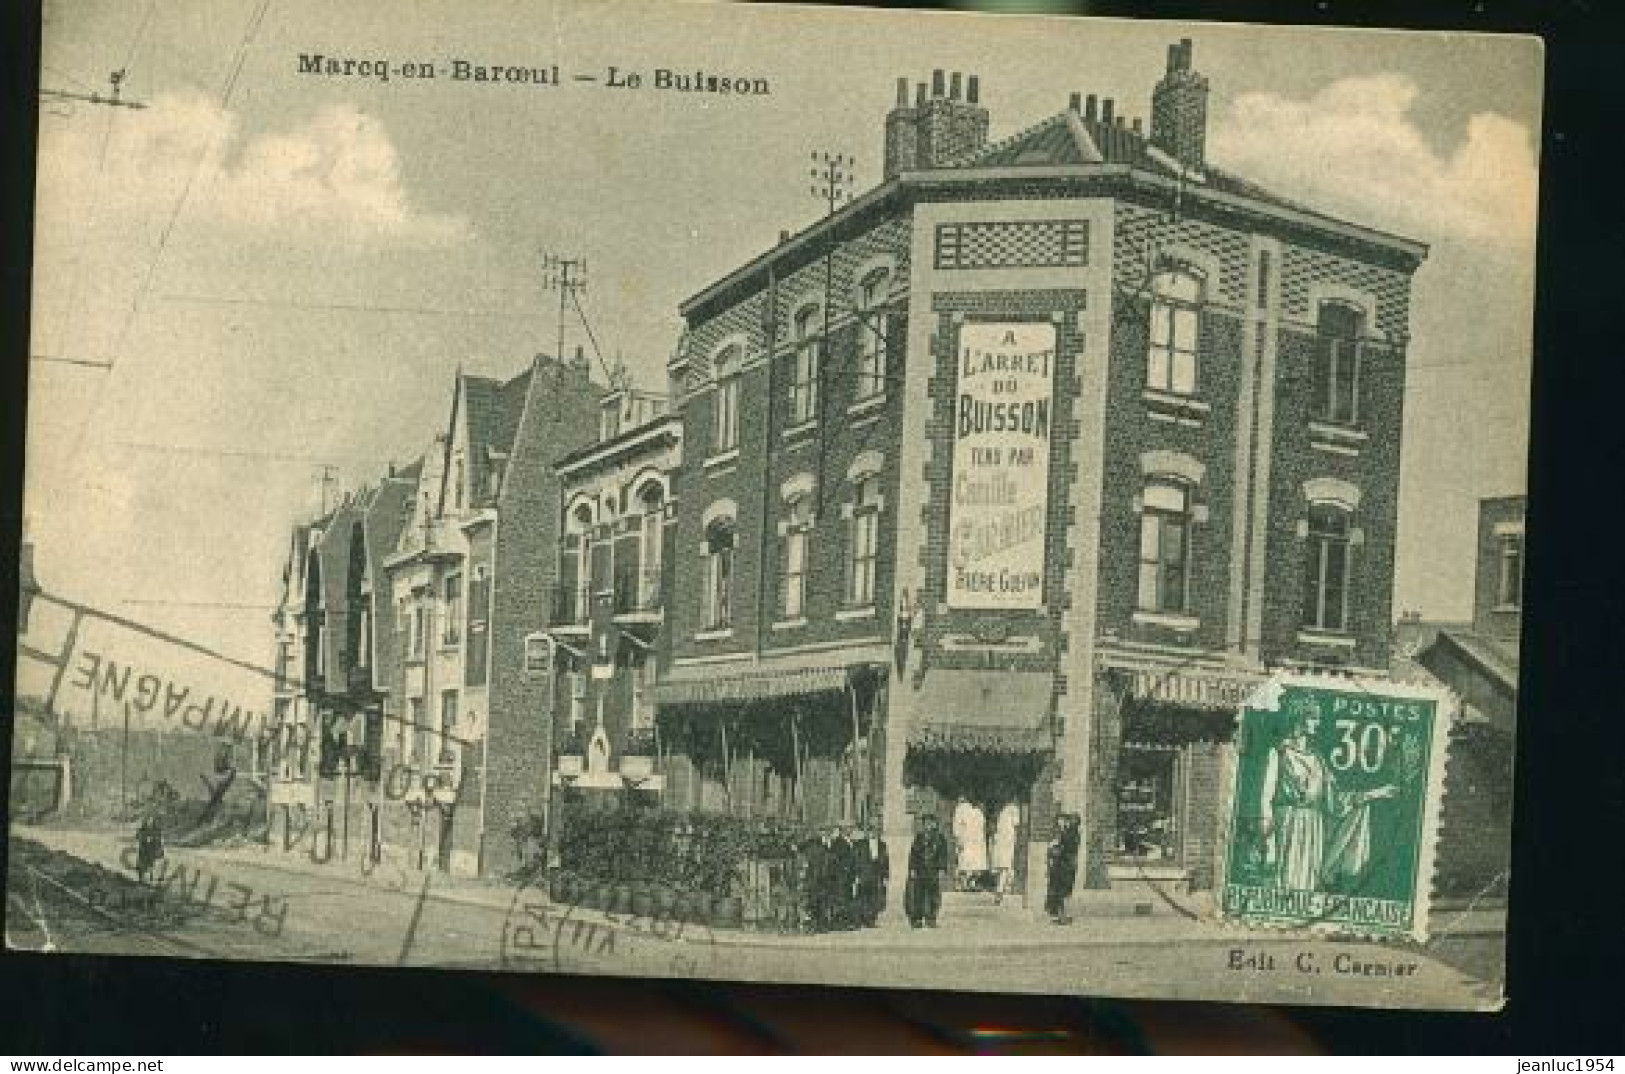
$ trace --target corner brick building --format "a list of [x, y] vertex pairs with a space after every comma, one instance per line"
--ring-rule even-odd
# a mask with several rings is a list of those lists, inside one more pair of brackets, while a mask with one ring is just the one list
[[1086, 844], [1079, 884], [1097, 888], [1139, 877], [1210, 888], [1220, 839], [1218, 804], [1237, 704], [1272, 666], [1314, 666], [1380, 676], [1387, 669], [1410, 286], [1425, 247], [1288, 201], [1211, 165], [1205, 157], [1207, 86], [1187, 41], [1171, 46], [1148, 132], [1095, 95], [995, 143], [979, 79], [936, 73], [929, 88], [901, 83], [886, 125], [882, 183], [699, 291], [681, 307], [688, 331], [668, 370], [686, 441], [669, 486], [674, 515], [657, 713], [666, 804], [828, 821], [875, 821], [889, 842], [899, 878], [915, 815], [973, 802], [991, 820], [1009, 802], [1019, 806], [1017, 872], [1030, 896], [1043, 891], [1044, 847], [1060, 810], [1080, 814]]

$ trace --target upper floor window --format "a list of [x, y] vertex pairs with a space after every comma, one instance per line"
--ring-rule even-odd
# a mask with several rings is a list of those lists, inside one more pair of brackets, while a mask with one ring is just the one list
[[727, 348], [714, 362], [716, 385], [714, 394], [712, 432], [712, 448], [714, 455], [737, 449], [739, 435], [740, 368], [742, 359], [741, 348], [737, 344]]
[[855, 391], [858, 400], [873, 398], [885, 390], [886, 336], [885, 306], [890, 291], [892, 276], [888, 269], [878, 268], [866, 275], [860, 283], [857, 296], [858, 326], [859, 335]]
[[882, 500], [880, 478], [878, 474], [869, 474], [856, 481], [854, 502], [852, 508], [849, 545], [847, 603], [852, 606], [865, 607], [873, 605], [876, 599], [876, 568], [878, 556], [879, 528]]
[[1305, 626], [1320, 630], [1342, 632], [1348, 628], [1348, 597], [1351, 560], [1351, 512], [1339, 503], [1312, 503], [1309, 508], [1307, 529], [1306, 570], [1303, 617]]
[[794, 367], [789, 390], [790, 420], [794, 425], [813, 420], [817, 413], [819, 374], [822, 346], [821, 331], [822, 311], [816, 306], [808, 306], [798, 313], [793, 321]]
[[442, 764], [451, 763], [454, 759], [453, 745], [455, 740], [458, 714], [459, 695], [456, 690], [442, 691], [440, 720], [437, 737], [438, 742], [437, 761]]
[[1497, 584], [1497, 608], [1521, 608], [1521, 599], [1523, 572], [1523, 536], [1519, 534], [1507, 534], [1500, 537]]
[[732, 625], [732, 604], [736, 534], [732, 518], [718, 518], [707, 527], [705, 539], [705, 556], [706, 560], [704, 625], [707, 630], [727, 629]]
[[659, 596], [663, 558], [665, 492], [657, 481], [649, 481], [639, 493], [638, 502], [640, 510], [639, 531], [639, 549], [640, 571], [637, 581], [637, 592], [640, 608], [652, 607]]
[[410, 615], [411, 621], [408, 655], [411, 660], [423, 660], [427, 637], [427, 617], [422, 596], [418, 595], [412, 600]]
[[1186, 485], [1169, 481], [1151, 483], [1145, 489], [1142, 508], [1138, 586], [1138, 604], [1143, 611], [1182, 614], [1188, 611], [1191, 519], [1190, 492]]
[[1363, 313], [1354, 307], [1340, 302], [1325, 302], [1320, 305], [1317, 327], [1319, 339], [1314, 381], [1313, 414], [1321, 420], [1353, 426], [1359, 419], [1359, 391], [1361, 357], [1360, 340], [1363, 333]]
[[1199, 323], [1202, 297], [1202, 280], [1186, 269], [1159, 272], [1153, 279], [1147, 374], [1148, 389], [1186, 395], [1193, 394], [1196, 390]]
[[782, 532], [782, 566], [780, 584], [780, 611], [783, 619], [792, 621], [805, 615], [805, 596], [809, 540], [813, 522], [811, 496], [804, 493], [797, 496], [787, 504], [787, 515]]
[[368, 667], [372, 666], [373, 642], [373, 627], [372, 598], [364, 595], [360, 600], [360, 606], [358, 611], [357, 648], [353, 658], [354, 665], [358, 667]]
[[460, 644], [463, 618], [463, 595], [461, 574], [453, 574], [446, 577], [443, 584], [443, 614], [442, 645], [453, 646]]

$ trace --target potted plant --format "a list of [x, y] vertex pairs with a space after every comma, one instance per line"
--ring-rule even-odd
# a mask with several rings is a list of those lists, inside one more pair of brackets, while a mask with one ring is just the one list
[[585, 770], [585, 758], [588, 742], [584, 727], [576, 726], [561, 742], [558, 749], [557, 771], [562, 777], [579, 777]]
[[646, 780], [654, 774], [655, 747], [654, 732], [652, 728], [635, 728], [628, 733], [622, 752], [620, 763], [620, 771], [622, 776], [629, 780]]

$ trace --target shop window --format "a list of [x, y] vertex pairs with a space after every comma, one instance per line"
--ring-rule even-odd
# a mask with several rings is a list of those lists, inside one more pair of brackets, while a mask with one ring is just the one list
[[1199, 323], [1202, 297], [1202, 280], [1191, 272], [1183, 269], [1158, 273], [1153, 279], [1147, 375], [1148, 389], [1183, 395], [1193, 394], [1196, 389]]
[[1179, 793], [1179, 754], [1175, 749], [1125, 746], [1120, 755], [1117, 790], [1117, 823], [1116, 856], [1121, 860], [1149, 864], [1178, 864], [1181, 856]]
[[887, 344], [885, 307], [892, 281], [890, 270], [879, 268], [866, 275], [860, 283], [857, 296], [858, 326], [859, 337], [856, 372], [855, 396], [858, 401], [869, 399], [882, 394], [885, 388], [885, 369]]
[[1358, 309], [1340, 302], [1325, 302], [1320, 305], [1317, 325], [1318, 337], [1318, 354], [1315, 369], [1313, 413], [1319, 420], [1349, 426], [1356, 425], [1360, 417], [1358, 408], [1361, 359], [1360, 339], [1363, 331], [1363, 314]]
[[871, 474], [857, 480], [851, 514], [846, 602], [850, 607], [871, 607], [876, 601], [876, 569], [878, 554], [881, 502], [879, 474]]
[[804, 617], [808, 546], [812, 525], [811, 496], [804, 493], [789, 502], [781, 542], [782, 559], [779, 601], [781, 617], [785, 620], [794, 620]]
[[821, 329], [822, 311], [814, 304], [801, 310], [794, 319], [793, 328], [794, 351], [793, 358], [794, 368], [789, 388], [790, 422], [798, 425], [813, 420], [817, 415], [819, 375], [822, 346]]
[[588, 681], [586, 673], [579, 670], [568, 672], [568, 681], [570, 693], [569, 721], [572, 740], [579, 737], [586, 722], [587, 691]]
[[705, 550], [706, 563], [704, 623], [707, 630], [728, 629], [732, 624], [732, 600], [734, 581], [734, 563], [736, 534], [732, 518], [714, 520], [706, 529]]
[[1138, 587], [1138, 604], [1142, 611], [1179, 614], [1188, 611], [1191, 517], [1189, 488], [1175, 482], [1159, 482], [1148, 485], [1144, 493], [1142, 509]]
[[1506, 609], [1515, 609], [1521, 607], [1521, 596], [1523, 572], [1523, 536], [1519, 534], [1500, 537], [1496, 607]]
[[1307, 531], [1305, 603], [1303, 617], [1305, 625], [1314, 629], [1339, 632], [1347, 630], [1351, 534], [1351, 513], [1341, 505], [1326, 503], [1310, 504]]
[[739, 422], [741, 347], [735, 345], [729, 347], [718, 356], [714, 364], [715, 387], [712, 420], [712, 454], [721, 454], [738, 448]]
[[652, 660], [644, 659], [633, 668], [632, 683], [631, 729], [637, 733], [653, 729], [655, 710], [653, 695], [654, 677], [654, 664]]

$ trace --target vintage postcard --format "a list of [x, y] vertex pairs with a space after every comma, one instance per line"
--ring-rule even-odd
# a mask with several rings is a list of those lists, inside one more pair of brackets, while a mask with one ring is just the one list
[[16, 950], [1474, 1010], [1501, 1006], [1520, 635], [1542, 46], [1534, 38], [714, 4], [492, 0], [389, 7], [361, 0], [102, 1], [45, 6], [22, 595], [13, 727], [5, 944]]

